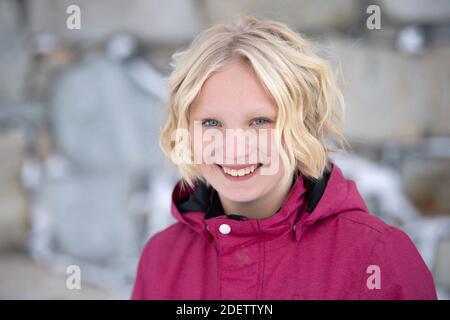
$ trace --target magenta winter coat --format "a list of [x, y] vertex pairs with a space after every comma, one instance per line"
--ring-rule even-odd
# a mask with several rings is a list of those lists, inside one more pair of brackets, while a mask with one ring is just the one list
[[180, 192], [180, 181], [176, 185], [172, 194], [172, 213], [178, 222], [153, 236], [143, 250], [132, 295], [132, 299], [436, 299], [436, 292], [431, 274], [409, 237], [402, 231], [385, 223], [369, 213], [353, 181], [345, 178], [335, 163], [312, 212], [307, 212], [307, 196], [311, 191], [301, 175], [297, 178], [282, 206], [273, 216], [259, 220], [253, 219], [235, 220], [223, 214], [206, 219], [203, 211], [180, 212], [180, 204], [188, 199], [194, 190], [187, 190], [184, 194]]

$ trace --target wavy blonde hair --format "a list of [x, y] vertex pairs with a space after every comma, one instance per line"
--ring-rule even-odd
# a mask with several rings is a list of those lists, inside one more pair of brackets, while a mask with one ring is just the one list
[[[171, 136], [175, 130], [182, 128], [187, 130], [189, 126], [189, 107], [199, 93], [204, 83], [212, 73], [227, 65], [233, 57], [238, 56], [244, 59], [251, 65], [266, 91], [275, 100], [278, 111], [275, 127], [280, 129], [280, 156], [285, 168], [283, 182], [287, 182], [292, 172], [300, 171], [305, 177], [315, 180], [321, 177], [325, 169], [330, 169], [329, 153], [343, 151], [348, 143], [337, 125], [337, 121], [342, 120], [345, 108], [343, 96], [337, 85], [336, 80], [328, 61], [321, 58], [314, 52], [311, 43], [282, 23], [270, 20], [260, 20], [247, 15], [241, 15], [231, 24], [217, 24], [199, 34], [186, 50], [173, 54], [171, 65], [173, 69], [169, 79], [168, 117], [161, 131], [160, 138], [160, 146], [169, 159], [176, 145]], [[177, 164], [182, 180], [182, 187], [188, 186], [193, 187], [196, 181], [203, 180], [195, 164]], [[327, 139], [333, 139], [338, 148], [327, 147]]]

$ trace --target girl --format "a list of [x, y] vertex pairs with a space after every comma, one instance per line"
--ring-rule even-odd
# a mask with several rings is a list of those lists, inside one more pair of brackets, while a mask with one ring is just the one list
[[[337, 126], [343, 110], [343, 100], [328, 63], [315, 54], [309, 42], [283, 24], [272, 21], [260, 21], [250, 16], [241, 16], [236, 23], [216, 25], [200, 34], [186, 51], [174, 55], [173, 71], [170, 78], [169, 115], [161, 133], [160, 144], [165, 153], [177, 166], [182, 178], [173, 189], [171, 211], [178, 222], [153, 236], [143, 250], [132, 295], [132, 299], [437, 299], [432, 276], [408, 235], [370, 214], [353, 181], [345, 178], [339, 167], [330, 160], [329, 152], [345, 150], [347, 143]], [[339, 148], [333, 149], [326, 145], [327, 139], [333, 139]]]

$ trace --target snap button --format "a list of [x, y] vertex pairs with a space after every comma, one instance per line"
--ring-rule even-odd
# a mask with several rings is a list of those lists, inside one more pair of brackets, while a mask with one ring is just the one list
[[221, 224], [219, 227], [219, 229], [220, 233], [224, 234], [228, 234], [231, 232], [231, 228], [230, 225], [226, 224]]

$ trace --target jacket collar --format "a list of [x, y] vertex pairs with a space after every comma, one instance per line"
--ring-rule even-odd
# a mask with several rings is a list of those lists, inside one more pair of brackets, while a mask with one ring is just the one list
[[[203, 182], [198, 182], [196, 187], [186, 200], [177, 205], [178, 210], [182, 213], [196, 211], [205, 212], [204, 218], [205, 220], [213, 218], [218, 216], [225, 215], [225, 213], [222, 205], [217, 191], [212, 187], [207, 185]], [[243, 220], [248, 219], [244, 216], [235, 214], [229, 214], [227, 217], [231, 219], [238, 220]], [[290, 190], [297, 180], [294, 176], [291, 186]], [[275, 212], [277, 213], [280, 211], [281, 207]]]

